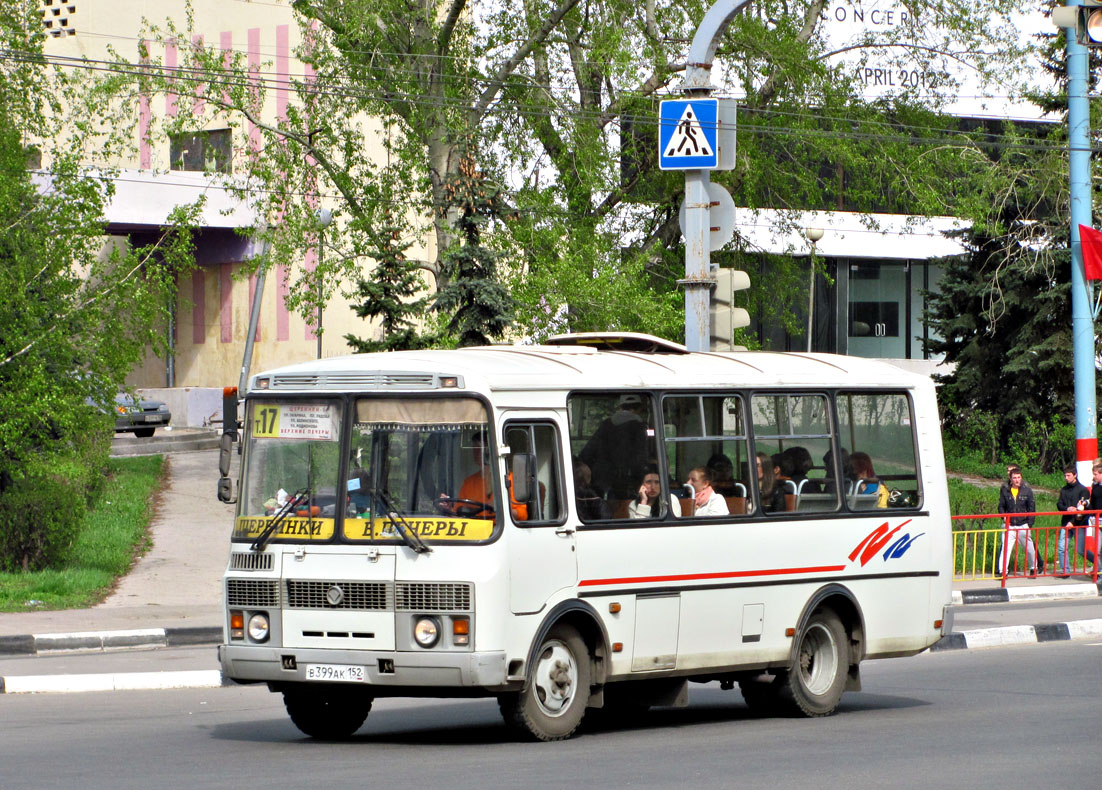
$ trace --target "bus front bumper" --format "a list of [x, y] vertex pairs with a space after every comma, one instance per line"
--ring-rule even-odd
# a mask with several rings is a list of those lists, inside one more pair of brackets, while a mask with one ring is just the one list
[[387, 688], [408, 690], [419, 688], [441, 692], [439, 696], [447, 696], [445, 689], [485, 689], [489, 691], [500, 691], [513, 686], [506, 683], [506, 656], [504, 652], [464, 652], [426, 651], [422, 652], [372, 651], [295, 648], [231, 644], [219, 645], [218, 654], [224, 678], [242, 683], [257, 682], [280, 683], [308, 682], [307, 673], [309, 666], [352, 667], [362, 668], [363, 682], [354, 685], [377, 687], [384, 693]]

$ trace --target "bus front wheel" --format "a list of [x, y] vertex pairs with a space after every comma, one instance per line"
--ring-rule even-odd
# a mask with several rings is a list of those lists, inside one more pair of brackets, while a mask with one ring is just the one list
[[835, 710], [844, 692], [849, 665], [848, 635], [836, 612], [829, 609], [819, 609], [811, 615], [799, 636], [794, 663], [787, 672], [780, 690], [782, 699], [797, 713], [810, 717], [827, 716]]
[[524, 691], [500, 696], [499, 704], [504, 719], [509, 726], [525, 735], [541, 741], [552, 741], [566, 739], [575, 732], [584, 715], [590, 693], [591, 663], [588, 647], [577, 630], [568, 625], [558, 624], [550, 629], [535, 655]]
[[346, 690], [319, 686], [302, 689], [284, 689], [283, 694], [285, 707], [294, 725], [306, 735], [323, 740], [343, 740], [355, 733], [364, 724], [372, 705], [373, 699], [362, 694], [350, 693]]

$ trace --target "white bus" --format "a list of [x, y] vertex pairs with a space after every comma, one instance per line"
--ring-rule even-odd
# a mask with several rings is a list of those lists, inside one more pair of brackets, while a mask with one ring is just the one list
[[528, 737], [551, 741], [571, 736], [589, 708], [637, 712], [651, 705], [687, 705], [689, 681], [738, 685], [749, 707], [816, 717], [834, 712], [844, 691], [860, 689], [859, 665], [864, 659], [916, 655], [950, 630], [951, 525], [934, 388], [928, 379], [861, 358], [764, 352], [700, 353], [645, 335], [572, 335], [541, 345], [357, 355], [290, 366], [253, 376], [243, 405], [241, 470], [235, 493], [228, 475], [231, 441], [224, 441], [219, 497], [238, 502], [225, 584], [226, 628], [219, 654], [224, 677], [281, 692], [290, 717], [303, 732], [316, 737], [345, 738], [360, 728], [377, 696], [496, 697], [506, 722]]

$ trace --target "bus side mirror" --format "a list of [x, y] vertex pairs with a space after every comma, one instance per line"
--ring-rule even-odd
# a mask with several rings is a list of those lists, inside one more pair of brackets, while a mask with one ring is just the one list
[[225, 432], [220, 436], [219, 459], [219, 472], [220, 476], [217, 486], [217, 496], [219, 501], [230, 504], [235, 503], [236, 499], [233, 494], [233, 482], [228, 476], [230, 470], [235, 437], [235, 433]]
[[219, 473], [221, 477], [227, 477], [229, 473], [231, 464], [231, 459], [234, 443], [234, 435], [230, 433], [223, 433], [220, 438], [219, 467]]
[[217, 489], [217, 494], [219, 501], [229, 504], [235, 503], [236, 499], [233, 495], [233, 481], [227, 477], [221, 477], [218, 482]]
[[535, 471], [535, 456], [527, 453], [514, 453], [511, 460], [512, 498], [519, 503], [527, 503], [533, 498], [533, 482]]

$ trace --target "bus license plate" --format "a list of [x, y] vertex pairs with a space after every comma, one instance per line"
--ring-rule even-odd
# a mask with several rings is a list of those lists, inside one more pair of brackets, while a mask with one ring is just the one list
[[313, 680], [331, 682], [349, 682], [362, 683], [366, 681], [364, 666], [350, 665], [316, 664], [310, 664], [305, 667], [307, 680]]

